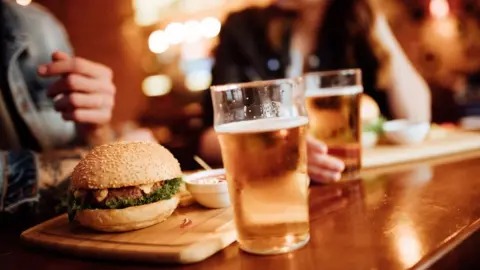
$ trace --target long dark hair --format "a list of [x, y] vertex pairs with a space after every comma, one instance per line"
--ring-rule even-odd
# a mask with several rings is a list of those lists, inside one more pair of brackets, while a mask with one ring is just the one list
[[374, 30], [376, 21], [376, 14], [374, 9], [367, 0], [331, 0], [327, 9], [322, 26], [318, 36], [318, 42], [317, 53], [322, 61], [319, 70], [329, 70], [351, 68], [360, 68], [362, 71], [362, 78], [364, 89], [370, 96], [376, 100], [379, 105], [383, 115], [387, 117], [391, 116], [386, 93], [382, 87], [379, 78], [381, 71], [381, 66], [386, 64], [390, 61], [388, 53], [374, 34]]
[[327, 8], [321, 30], [319, 32], [317, 53], [321, 54], [322, 62], [321, 69], [361, 68], [362, 70], [367, 71], [364, 75], [364, 84], [372, 86], [376, 84], [376, 74], [380, 66], [379, 58], [383, 61], [388, 61], [387, 55], [374, 35], [375, 13], [373, 8], [367, 0], [332, 0]]
[[[307, 71], [318, 71], [351, 68], [361, 68], [364, 72], [363, 78], [364, 84], [368, 87], [373, 87], [377, 85], [377, 73], [380, 67], [380, 61], [388, 61], [388, 55], [373, 35], [376, 16], [375, 12], [368, 0], [329, 0], [324, 15], [317, 37], [317, 48], [313, 53], [320, 58], [320, 64], [316, 69]], [[274, 19], [270, 22], [277, 23], [282, 22], [287, 25], [287, 32], [291, 31], [292, 23], [298, 15], [294, 12], [290, 11], [281, 10], [274, 6], [267, 9], [270, 15]], [[270, 40], [274, 47], [282, 41], [279, 40]], [[286, 36], [291, 36], [288, 32]], [[288, 63], [288, 59], [284, 60]]]

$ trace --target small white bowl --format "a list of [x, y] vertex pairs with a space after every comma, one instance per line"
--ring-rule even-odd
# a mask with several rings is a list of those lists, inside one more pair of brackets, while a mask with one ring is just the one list
[[392, 143], [399, 144], [408, 145], [417, 144], [423, 142], [426, 138], [430, 129], [430, 122], [417, 122], [411, 121], [404, 119], [398, 120], [388, 121], [383, 124], [383, 129], [386, 139]]
[[377, 133], [370, 131], [364, 131], [363, 133], [362, 131], [361, 144], [362, 148], [367, 149], [372, 148], [376, 146], [378, 142], [378, 137]]
[[225, 169], [217, 169], [215, 170], [210, 170], [198, 172], [184, 177], [187, 189], [192, 195], [195, 200], [200, 204], [208, 208], [223, 208], [227, 207], [231, 205], [230, 199], [228, 191], [228, 186], [227, 181], [221, 181], [217, 183], [199, 183], [198, 181], [202, 179], [214, 178], [216, 176], [225, 176]]

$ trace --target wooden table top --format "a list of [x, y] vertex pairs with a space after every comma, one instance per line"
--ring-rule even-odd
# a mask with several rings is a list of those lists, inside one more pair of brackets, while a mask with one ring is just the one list
[[[0, 231], [0, 269], [103, 269], [211, 269], [409, 269], [422, 269], [430, 267], [437, 269], [480, 269], [480, 202], [480, 151], [446, 158], [366, 171], [362, 181], [326, 186], [312, 186], [310, 191], [311, 225], [311, 240], [307, 246], [290, 254], [274, 256], [254, 256], [242, 252], [235, 243], [208, 259], [197, 264], [185, 266], [170, 266], [148, 265], [81, 259], [25, 248], [19, 242], [19, 233], [26, 228], [39, 220], [11, 219], [4, 222]], [[458, 261], [462, 261], [462, 268], [457, 265]], [[466, 258], [467, 253], [472, 257]], [[439, 259], [444, 261], [438, 264]]]

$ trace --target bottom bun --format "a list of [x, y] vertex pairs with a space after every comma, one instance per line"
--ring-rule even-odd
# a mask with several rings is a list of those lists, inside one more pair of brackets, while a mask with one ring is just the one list
[[154, 225], [167, 219], [173, 212], [176, 208], [179, 202], [178, 196], [175, 196], [168, 200], [163, 200], [153, 203], [121, 209], [103, 209], [85, 210], [77, 211], [75, 219], [82, 225], [97, 230], [107, 232], [122, 232], [140, 229]]

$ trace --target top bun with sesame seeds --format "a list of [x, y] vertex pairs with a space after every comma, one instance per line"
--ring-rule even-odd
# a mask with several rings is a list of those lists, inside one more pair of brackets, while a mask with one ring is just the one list
[[176, 208], [179, 202], [178, 192], [182, 181], [182, 173], [179, 163], [171, 153], [161, 145], [150, 142], [117, 142], [96, 147], [83, 158], [75, 168], [71, 176], [71, 185], [69, 193], [68, 212], [71, 221], [76, 220], [82, 225], [99, 231], [116, 232], [139, 229], [159, 223], [169, 217]]
[[85, 156], [75, 168], [71, 176], [71, 183], [73, 187], [87, 189], [121, 188], [122, 187], [143, 185], [171, 179], [180, 178], [182, 174], [179, 162], [175, 158], [169, 151], [158, 143], [148, 142], [116, 142], [114, 143], [102, 145], [95, 148]]

